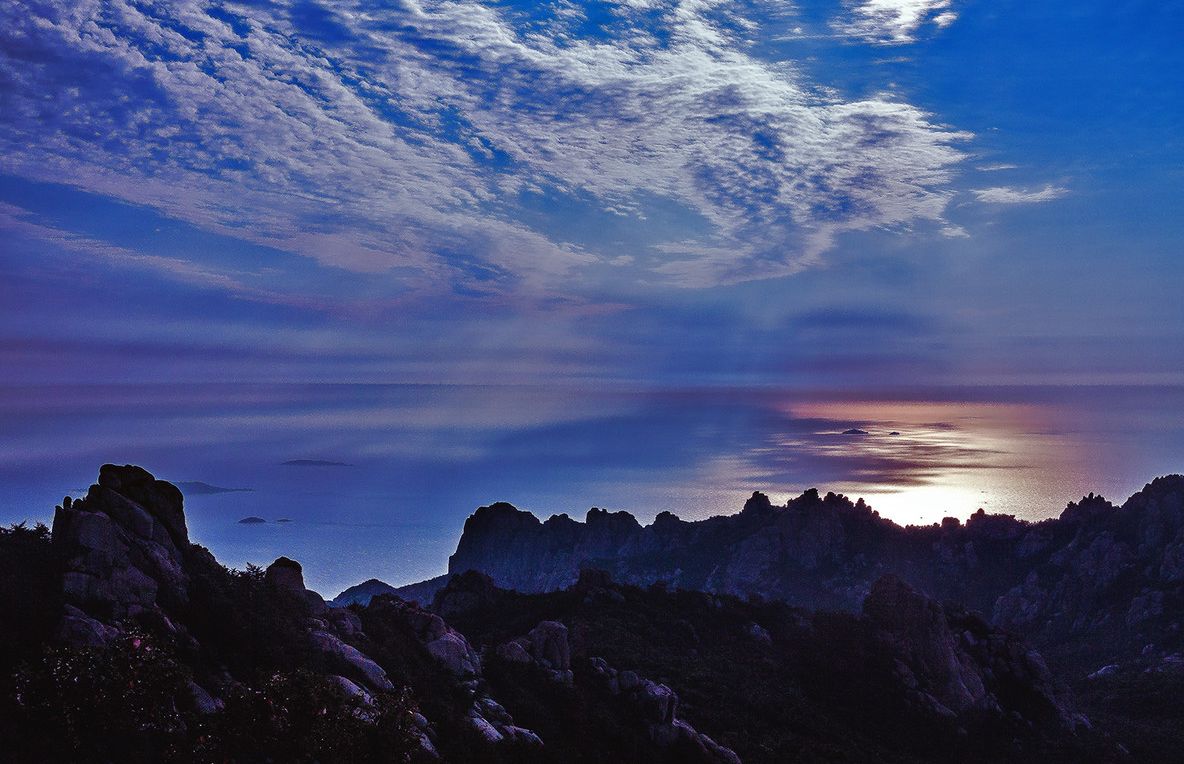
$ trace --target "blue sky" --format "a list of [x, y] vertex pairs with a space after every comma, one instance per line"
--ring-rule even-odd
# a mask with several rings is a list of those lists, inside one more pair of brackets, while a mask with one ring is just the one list
[[[974, 0], [857, 0], [821, 2], [177, 2], [0, 2], [0, 380], [9, 435], [0, 442], [14, 488], [32, 468], [51, 472], [48, 443], [83, 405], [95, 417], [104, 397], [77, 385], [271, 386], [341, 384], [316, 399], [320, 417], [365, 398], [357, 384], [498, 387], [484, 406], [430, 394], [405, 407], [434, 434], [414, 447], [453, 453], [452, 466], [511, 446], [545, 454], [575, 417], [584, 443], [606, 430], [667, 452], [711, 432], [715, 449], [689, 448], [674, 460], [688, 474], [707, 475], [728, 457], [751, 465], [751, 442], [832, 456], [784, 433], [784, 412], [762, 396], [995, 400], [1011, 405], [1057, 401], [1059, 388], [1084, 408], [1063, 421], [1082, 421], [1102, 398], [1146, 425], [1184, 382], [1184, 77], [1184, 4], [1177, 2], [989, 2]], [[382, 451], [393, 474], [415, 463], [393, 430], [353, 440], [347, 418], [321, 449], [284, 442], [286, 429], [269, 422], [268, 452], [352, 460]], [[160, 407], [73, 454], [52, 481], [90, 480], [82, 464], [107, 452], [177, 464], [139, 434], [190, 409]], [[797, 459], [793, 478], [784, 476], [783, 455], [731, 477], [708, 504], [723, 506], [745, 481], [868, 483], [845, 459]], [[1136, 481], [1184, 454], [1170, 408], [1153, 428], [1160, 457], [1121, 459]], [[582, 479], [614, 459], [593, 447], [587, 465], [560, 469], [576, 503], [596, 504], [604, 483]], [[646, 510], [670, 507], [666, 459], [629, 478]], [[553, 478], [523, 468], [508, 482], [493, 465], [456, 502]], [[261, 444], [206, 422], [201, 442], [249, 458]], [[653, 395], [712, 390], [711, 415], [653, 405]], [[62, 405], [50, 412], [32, 399], [50, 389]], [[539, 389], [564, 401], [533, 412]], [[1099, 448], [1083, 434], [1072, 449]]]

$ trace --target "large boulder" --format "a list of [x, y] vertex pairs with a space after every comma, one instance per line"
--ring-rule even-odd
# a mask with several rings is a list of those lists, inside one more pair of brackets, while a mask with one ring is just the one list
[[268, 566], [264, 574], [264, 579], [266, 583], [279, 589], [290, 592], [302, 597], [306, 591], [300, 563], [286, 557], [281, 556]]
[[425, 645], [429, 654], [443, 665], [451, 673], [459, 677], [467, 677], [477, 675], [480, 670], [480, 663], [479, 659], [465, 638], [457, 632], [450, 631], [443, 634]]
[[570, 650], [567, 627], [562, 623], [555, 621], [542, 621], [533, 629], [527, 635], [530, 641], [532, 658], [543, 667], [559, 671], [566, 671], [570, 669]]
[[175, 485], [165, 481], [157, 480], [143, 468], [132, 465], [119, 466], [108, 464], [100, 468], [98, 485], [123, 496], [148, 511], [170, 536], [177, 548], [183, 548], [189, 544], [186, 522], [183, 509], [183, 495]]
[[334, 634], [324, 631], [316, 630], [311, 633], [310, 638], [311, 645], [333, 671], [338, 672], [374, 691], [388, 691], [395, 688], [385, 671], [374, 661], [356, 648], [344, 642]]

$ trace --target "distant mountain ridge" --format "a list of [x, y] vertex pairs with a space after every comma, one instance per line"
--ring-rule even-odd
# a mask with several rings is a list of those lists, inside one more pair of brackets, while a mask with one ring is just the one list
[[336, 607], [346, 607], [352, 604], [368, 605], [373, 598], [382, 595], [394, 595], [404, 600], [422, 605], [430, 605], [436, 593], [446, 585], [451, 577], [449, 573], [417, 583], [396, 587], [374, 578], [348, 588], [331, 600], [330, 604]]
[[[762, 494], [754, 493], [739, 514], [687, 522], [666, 511], [645, 527], [628, 513], [591, 509], [582, 523], [562, 514], [543, 521], [504, 502], [482, 507], [467, 519], [456, 551], [449, 559], [449, 576], [474, 569], [491, 577], [498, 586], [526, 593], [556, 591], [573, 585], [583, 568], [604, 569], [618, 581], [644, 586], [660, 582], [675, 588], [782, 600], [805, 608], [857, 610], [880, 575], [894, 574], [934, 599], [959, 602], [986, 615], [995, 624], [1024, 634], [1041, 644], [1090, 651], [1084, 644], [1104, 645], [1108, 655], [1156, 650], [1166, 658], [1179, 654], [1184, 638], [1184, 476], [1172, 475], [1155, 479], [1119, 507], [1094, 494], [1069, 504], [1059, 517], [1035, 523], [979, 510], [964, 524], [951, 517], [936, 525], [903, 527], [883, 518], [862, 501], [811, 490], [779, 507]], [[443, 577], [407, 588], [419, 602], [448, 579]]]

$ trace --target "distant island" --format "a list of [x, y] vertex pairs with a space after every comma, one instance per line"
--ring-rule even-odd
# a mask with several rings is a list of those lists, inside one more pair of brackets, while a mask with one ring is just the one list
[[312, 459], [295, 459], [282, 462], [282, 466], [313, 467], [347, 467], [352, 465], [347, 463], [336, 461]]
[[243, 518], [238, 521], [238, 523], [243, 524], [263, 524], [267, 522], [264, 518], [259, 517], [255, 516], [249, 516]]

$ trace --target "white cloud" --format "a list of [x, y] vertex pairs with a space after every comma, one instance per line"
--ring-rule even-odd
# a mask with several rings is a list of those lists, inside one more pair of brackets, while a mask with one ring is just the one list
[[[656, 197], [675, 203], [699, 234], [632, 252], [640, 277], [693, 287], [786, 274], [814, 264], [843, 230], [902, 229], [923, 219], [942, 226], [952, 172], [963, 156], [955, 144], [967, 138], [891, 94], [846, 102], [807, 80], [791, 64], [755, 59], [745, 41], [754, 23], [720, 0], [620, 3], [607, 37], [583, 37], [580, 7], [564, 2], [540, 23], [470, 0], [414, 0], [394, 5], [366, 0], [336, 3], [323, 9], [330, 23], [309, 29], [288, 6], [225, 5], [231, 19], [194, 0], [151, 9], [129, 0], [62, 0], [56, 5], [0, 13], [0, 51], [38, 50], [45, 54], [20, 60], [0, 54], [0, 73], [10, 84], [0, 111], [0, 168], [26, 177], [70, 184], [153, 208], [211, 230], [315, 258], [326, 265], [365, 273], [401, 270], [412, 289], [464, 283], [491, 290], [570, 291], [585, 270], [620, 266], [620, 249], [601, 253], [593, 243], [563, 240], [563, 206], [577, 204], [641, 221]], [[520, 195], [541, 191], [558, 197], [558, 226], [530, 224]], [[926, 2], [924, 11], [897, 9], [897, 27], [910, 29], [949, 2]]]
[[1020, 204], [1049, 202], [1060, 198], [1069, 193], [1067, 188], [1047, 184], [1042, 189], [1027, 189], [1012, 187], [995, 187], [973, 190], [978, 201], [986, 203], [1003, 204]]
[[848, 13], [833, 25], [840, 33], [870, 42], [885, 44], [903, 44], [913, 42], [922, 26], [930, 22], [939, 28], [945, 28], [956, 20], [957, 14], [951, 10], [952, 0], [847, 0]]

